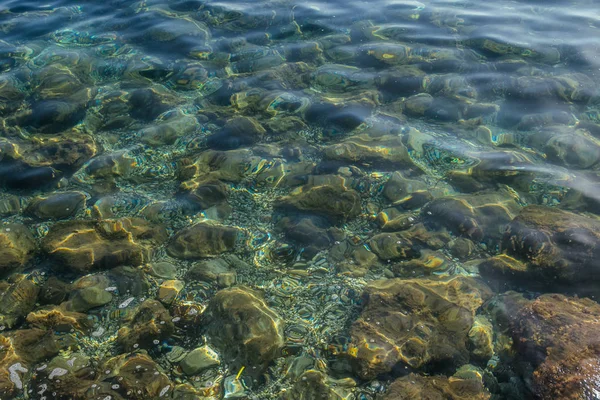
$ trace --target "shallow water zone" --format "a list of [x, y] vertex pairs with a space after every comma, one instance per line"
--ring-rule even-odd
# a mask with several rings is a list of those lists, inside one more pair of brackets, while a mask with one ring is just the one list
[[357, 1], [236, 1], [162, 0], [0, 1], [0, 399], [73, 400], [172, 399], [333, 400], [466, 399], [600, 399], [600, 183], [600, 43], [600, 4], [591, 0], [514, 1], [392, 0]]

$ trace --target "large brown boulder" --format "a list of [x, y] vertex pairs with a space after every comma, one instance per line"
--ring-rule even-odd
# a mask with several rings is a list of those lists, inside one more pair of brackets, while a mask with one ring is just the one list
[[59, 263], [72, 271], [84, 273], [96, 269], [104, 269], [122, 265], [131, 265], [138, 266], [150, 260], [152, 252], [152, 248], [166, 240], [166, 231], [163, 226], [152, 225], [148, 222], [140, 218], [122, 218], [114, 220], [105, 220], [100, 222], [76, 220], [72, 221], [59, 222], [52, 226], [48, 234], [43, 241], [43, 249]]
[[260, 294], [246, 287], [240, 286], [219, 291], [211, 301], [206, 311], [207, 323], [207, 330], [211, 341], [224, 355], [224, 360], [233, 360], [236, 367], [246, 366], [251, 372], [256, 366], [256, 370], [261, 371], [277, 356], [284, 343], [283, 332], [283, 322], [279, 315], [268, 307]]
[[374, 281], [367, 286], [363, 294], [365, 306], [359, 318], [351, 325], [351, 343], [346, 354], [351, 358], [355, 371], [362, 379], [371, 379], [382, 373], [390, 372], [398, 363], [418, 370], [428, 365], [445, 362], [461, 365], [469, 361], [469, 352], [467, 348], [469, 332], [474, 322], [475, 312], [491, 294], [490, 289], [484, 284], [472, 278], [458, 276], [444, 279], [394, 279]]
[[507, 322], [508, 332], [512, 335], [515, 349], [521, 359], [532, 364], [535, 369], [532, 379], [534, 395], [541, 399], [559, 399], [574, 400], [595, 398], [594, 393], [600, 393], [600, 341], [597, 336], [600, 329], [600, 304], [586, 298], [567, 297], [559, 294], [544, 294], [533, 300], [528, 300], [518, 293], [508, 292], [497, 302], [502, 320]]

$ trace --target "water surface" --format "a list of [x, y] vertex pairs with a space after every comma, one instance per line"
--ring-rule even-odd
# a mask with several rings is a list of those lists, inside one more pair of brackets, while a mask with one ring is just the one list
[[598, 296], [600, 243], [600, 47], [598, 39], [600, 7], [596, 1], [212, 1], [5, 1], [0, 1], [0, 329], [0, 399], [379, 399], [590, 399], [599, 398]]

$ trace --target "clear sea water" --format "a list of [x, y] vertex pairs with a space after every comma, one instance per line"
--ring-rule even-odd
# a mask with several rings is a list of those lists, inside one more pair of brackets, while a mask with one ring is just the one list
[[[600, 3], [594, 0], [504, 1], [404, 0], [342, 1], [206, 1], [200, 0], [0, 1], [0, 303], [1, 331], [0, 398], [57, 399], [418, 399], [596, 399], [600, 390], [598, 339], [600, 263]], [[192, 371], [185, 361], [193, 349], [209, 347], [217, 362]], [[139, 377], [125, 368], [128, 359], [146, 363], [159, 378]]]

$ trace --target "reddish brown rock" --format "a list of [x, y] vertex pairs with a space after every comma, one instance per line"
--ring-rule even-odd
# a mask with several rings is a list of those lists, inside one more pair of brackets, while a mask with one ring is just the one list
[[533, 376], [533, 388], [535, 396], [541, 399], [558, 399], [575, 400], [593, 398], [600, 392], [600, 343], [597, 338], [600, 327], [600, 305], [590, 299], [569, 297], [558, 294], [545, 294], [532, 301], [512, 291], [500, 297], [503, 317], [508, 321], [509, 331], [513, 337], [515, 349], [523, 360], [532, 364], [535, 369]]

